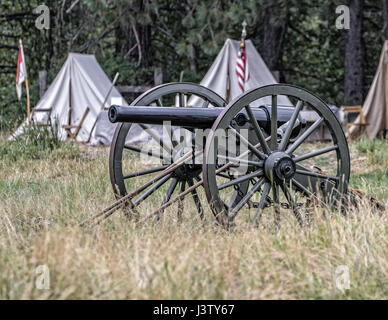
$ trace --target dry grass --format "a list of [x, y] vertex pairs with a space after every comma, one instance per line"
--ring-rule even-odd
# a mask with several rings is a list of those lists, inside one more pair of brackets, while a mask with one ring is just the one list
[[[279, 231], [272, 228], [272, 217], [266, 214], [263, 225], [257, 230], [247, 223], [240, 223], [232, 233], [212, 226], [210, 211], [206, 208], [206, 221], [202, 224], [197, 217], [192, 200], [187, 200], [182, 224], [176, 221], [176, 207], [169, 208], [161, 222], [138, 225], [127, 221], [121, 211], [93, 230], [80, 228], [76, 225], [87, 216], [101, 209], [113, 201], [108, 172], [108, 149], [101, 149], [91, 157], [82, 153], [67, 159], [63, 156], [52, 156], [39, 160], [20, 159], [15, 161], [0, 160], [0, 299], [87, 299], [275, 299], [386, 299], [388, 295], [388, 225], [386, 212], [380, 216], [365, 201], [358, 209], [350, 211], [346, 217], [334, 212], [323, 219], [321, 209], [315, 209], [315, 224], [302, 230], [292, 218], [283, 217]], [[379, 156], [374, 149], [365, 152], [359, 144], [352, 147], [352, 161], [365, 156], [364, 167], [360, 165], [352, 182], [357, 187], [362, 187], [386, 203], [388, 184], [381, 184], [386, 178], [379, 178], [382, 191], [376, 190], [375, 178], [362, 175], [387, 171], [386, 162], [379, 166]], [[350, 289], [342, 292], [335, 288], [335, 271], [339, 265], [346, 265], [350, 271]], [[35, 287], [37, 265], [48, 265], [50, 272], [50, 290], [40, 290]]]

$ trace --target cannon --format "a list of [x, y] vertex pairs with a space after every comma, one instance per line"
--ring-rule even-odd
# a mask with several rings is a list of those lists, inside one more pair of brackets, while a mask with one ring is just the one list
[[[222, 111], [222, 108], [202, 108], [196, 107], [184, 108], [172, 106], [166, 107], [134, 106], [130, 108], [117, 106], [114, 105], [110, 107], [108, 114], [110, 122], [114, 123], [119, 122], [142, 123], [147, 124], [162, 125], [167, 122], [171, 125], [180, 127], [200, 129], [211, 128], [214, 123]], [[269, 133], [268, 126], [271, 120], [270, 114], [271, 110], [271, 106], [260, 106], [260, 108], [253, 109], [254, 115], [256, 120], [266, 133]], [[289, 121], [293, 112], [293, 108], [284, 106], [279, 110], [281, 111], [278, 118], [278, 127]], [[249, 121], [247, 111], [243, 110], [235, 118], [240, 123], [245, 123]], [[300, 117], [300, 124], [305, 124]]]
[[[191, 83], [168, 83], [156, 87], [139, 96], [129, 107], [111, 106], [108, 112], [109, 120], [117, 125], [111, 146], [109, 163], [111, 183], [116, 197], [123, 200], [125, 211], [130, 217], [139, 217], [146, 211], [144, 218], [159, 218], [166, 208], [176, 203], [178, 220], [182, 220], [184, 197], [191, 195], [200, 218], [204, 218], [203, 188], [208, 204], [218, 223], [224, 226], [229, 226], [235, 223], [237, 217], [244, 216], [241, 212], [254, 210], [254, 215], [247, 215], [258, 226], [266, 209], [273, 211], [275, 222], [279, 223], [283, 208], [291, 210], [298, 223], [303, 225], [307, 217], [302, 208], [315, 203], [325, 206], [336, 204], [341, 197], [346, 194], [350, 171], [350, 162], [348, 146], [342, 127], [329, 107], [319, 98], [306, 90], [295, 86], [283, 84], [265, 86], [250, 90], [228, 103], [216, 93], [202, 86]], [[133, 123], [139, 125], [154, 143], [154, 148], [126, 143]], [[305, 140], [323, 124], [327, 126], [332, 138], [323, 144], [312, 145]], [[318, 118], [308, 127], [301, 114], [306, 108], [315, 112]], [[177, 140], [171, 128], [183, 129], [187, 139]], [[169, 133], [162, 136], [153, 126], [167, 124]], [[278, 102], [278, 96], [288, 97], [291, 106], [281, 106]], [[157, 164], [148, 165], [145, 160], [139, 161], [139, 155], [157, 160]]]

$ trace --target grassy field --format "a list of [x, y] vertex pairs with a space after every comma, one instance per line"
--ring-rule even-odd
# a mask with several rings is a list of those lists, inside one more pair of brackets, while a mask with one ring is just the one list
[[[352, 209], [346, 217], [333, 212], [323, 218], [321, 209], [314, 210], [315, 224], [302, 230], [293, 219], [283, 219], [279, 230], [271, 228], [271, 218], [266, 216], [261, 227], [257, 230], [249, 224], [240, 223], [231, 233], [213, 226], [210, 210], [206, 207], [206, 220], [203, 224], [197, 217], [193, 201], [187, 199], [182, 223], [176, 222], [176, 207], [169, 208], [161, 222], [136, 225], [119, 212], [93, 230], [77, 226], [80, 221], [110, 204], [114, 200], [108, 173], [108, 148], [91, 149], [57, 142], [47, 146], [18, 143], [10, 145], [2, 141], [0, 145], [0, 299], [247, 299], [388, 299], [388, 234], [387, 211], [380, 215], [366, 200], [361, 202], [358, 209]], [[388, 199], [388, 141], [367, 141], [351, 144], [352, 177], [351, 186], [365, 191], [386, 204]], [[349, 268], [350, 289], [341, 291], [335, 286], [340, 265]], [[49, 289], [39, 289], [36, 284], [41, 275], [40, 265], [48, 266], [49, 273]]]

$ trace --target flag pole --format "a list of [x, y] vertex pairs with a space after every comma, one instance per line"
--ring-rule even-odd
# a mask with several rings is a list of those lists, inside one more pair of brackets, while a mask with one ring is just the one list
[[30, 101], [29, 90], [28, 81], [28, 77], [26, 77], [25, 82], [26, 86], [27, 102], [27, 114], [29, 129], [31, 126], [31, 121], [30, 116], [31, 118], [30, 111]]

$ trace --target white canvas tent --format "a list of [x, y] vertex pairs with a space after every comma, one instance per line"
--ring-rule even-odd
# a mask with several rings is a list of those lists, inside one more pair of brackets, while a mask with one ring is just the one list
[[[388, 130], [388, 41], [385, 41], [381, 55], [379, 65], [370, 89], [363, 106], [363, 110], [366, 122], [368, 124], [366, 128], [369, 138], [376, 138], [381, 131]], [[356, 134], [359, 129], [359, 126], [352, 126], [350, 130], [352, 134]], [[359, 118], [354, 122], [359, 123], [360, 119]]]
[[[228, 39], [221, 50], [200, 84], [216, 92], [217, 93], [229, 102], [238, 96], [243, 93], [238, 84], [238, 79], [236, 73], [236, 61], [240, 45], [240, 41]], [[246, 82], [245, 91], [255, 88], [263, 86], [277, 83], [274, 77], [262, 58], [250, 40], [245, 40], [246, 47], [248, 66], [250, 77], [248, 82]], [[287, 97], [280, 96], [277, 102], [281, 105], [292, 105]], [[259, 101], [260, 104], [271, 104], [270, 97]], [[191, 105], [201, 105], [194, 99], [188, 102]]]
[[[98, 63], [94, 55], [87, 55], [75, 53], [70, 53], [65, 63], [48, 89], [35, 108], [36, 110], [43, 109], [51, 109], [51, 124], [58, 123], [58, 135], [64, 141], [67, 137], [66, 131], [62, 127], [62, 125], [78, 125], [85, 112], [86, 108], [89, 107], [90, 111], [85, 119], [77, 137], [77, 141], [82, 142], [89, 142], [94, 145], [105, 144], [110, 144], [115, 130], [115, 125], [109, 122], [107, 115], [107, 111], [102, 110], [105, 98], [112, 86], [111, 82]], [[105, 107], [109, 107], [112, 104], [122, 105], [126, 106], [127, 104], [115, 87], [110, 93], [106, 101]], [[38, 124], [47, 124], [48, 113], [42, 112], [33, 112], [33, 121]], [[14, 137], [20, 135], [27, 126], [26, 120], [16, 131], [12, 136]], [[89, 141], [89, 137], [95, 124], [95, 127]]]

